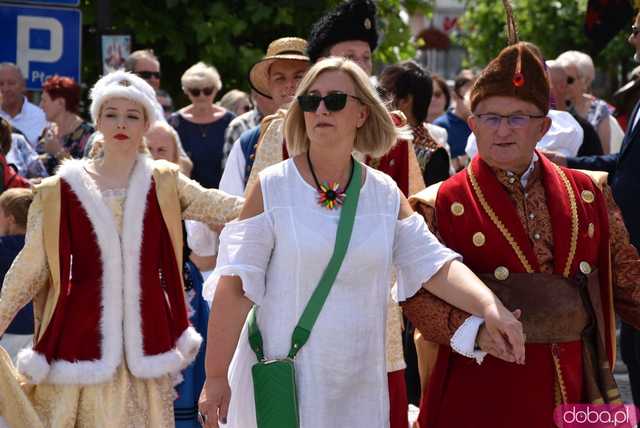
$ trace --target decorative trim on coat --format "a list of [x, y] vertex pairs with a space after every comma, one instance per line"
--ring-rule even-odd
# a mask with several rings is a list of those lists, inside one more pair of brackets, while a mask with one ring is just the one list
[[98, 360], [72, 362], [63, 360], [48, 361], [45, 355], [32, 349], [25, 349], [18, 354], [18, 370], [36, 384], [44, 381], [56, 384], [95, 384], [110, 380], [123, 360], [123, 348], [129, 369], [134, 376], [141, 378], [154, 378], [169, 374], [176, 375], [194, 360], [203, 339], [190, 325], [181, 333], [172, 349], [156, 355], [145, 355], [140, 304], [140, 268], [142, 236], [148, 196], [152, 183], [153, 161], [145, 155], [140, 155], [130, 177], [124, 208], [122, 238], [119, 233], [110, 209], [105, 203], [98, 187], [85, 169], [86, 161], [73, 159], [64, 162], [59, 170], [58, 175], [67, 182], [85, 210], [92, 226], [95, 240], [100, 250], [103, 276], [101, 301], [102, 315], [99, 324], [102, 341], [100, 345], [101, 356]]

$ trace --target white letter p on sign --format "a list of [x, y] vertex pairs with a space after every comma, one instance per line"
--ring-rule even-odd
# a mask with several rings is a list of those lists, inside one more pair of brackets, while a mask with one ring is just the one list
[[[63, 51], [63, 28], [61, 24], [58, 20], [52, 18], [31, 16], [18, 16], [17, 23], [17, 55], [16, 62], [25, 77], [29, 75], [29, 62], [45, 62], [52, 63], [57, 61], [61, 58]], [[50, 44], [49, 49], [34, 49], [30, 48], [30, 31], [35, 29], [38, 30], [47, 30], [50, 34]]]

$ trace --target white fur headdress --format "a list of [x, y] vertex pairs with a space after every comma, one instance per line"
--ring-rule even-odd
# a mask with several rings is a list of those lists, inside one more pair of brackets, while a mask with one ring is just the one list
[[154, 89], [144, 80], [135, 74], [121, 70], [117, 70], [104, 76], [95, 83], [90, 93], [91, 102], [90, 111], [93, 122], [96, 123], [100, 112], [101, 105], [107, 100], [113, 98], [125, 98], [139, 103], [144, 107], [148, 119], [151, 124], [160, 119], [158, 115], [159, 108]]

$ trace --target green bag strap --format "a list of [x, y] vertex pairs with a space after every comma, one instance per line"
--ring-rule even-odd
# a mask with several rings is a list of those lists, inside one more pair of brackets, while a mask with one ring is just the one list
[[[318, 284], [304, 310], [292, 335], [292, 344], [287, 358], [293, 359], [306, 342], [327, 298], [345, 257], [352, 233], [361, 187], [361, 164], [355, 160], [352, 180], [347, 190], [345, 200], [340, 215], [333, 254]], [[257, 324], [254, 306], [248, 314], [248, 330], [249, 342], [259, 361], [263, 361], [264, 357], [262, 337]]]

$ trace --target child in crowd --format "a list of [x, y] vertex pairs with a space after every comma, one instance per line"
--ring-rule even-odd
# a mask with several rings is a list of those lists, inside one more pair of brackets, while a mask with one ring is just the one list
[[[15, 258], [24, 246], [28, 211], [34, 195], [30, 189], [18, 188], [12, 188], [7, 190], [0, 195], [0, 289], [4, 280], [5, 275]], [[30, 346], [33, 338], [34, 326], [32, 303], [28, 303], [16, 316], [0, 340], [0, 344], [9, 354], [14, 361], [18, 352], [23, 348]]]

